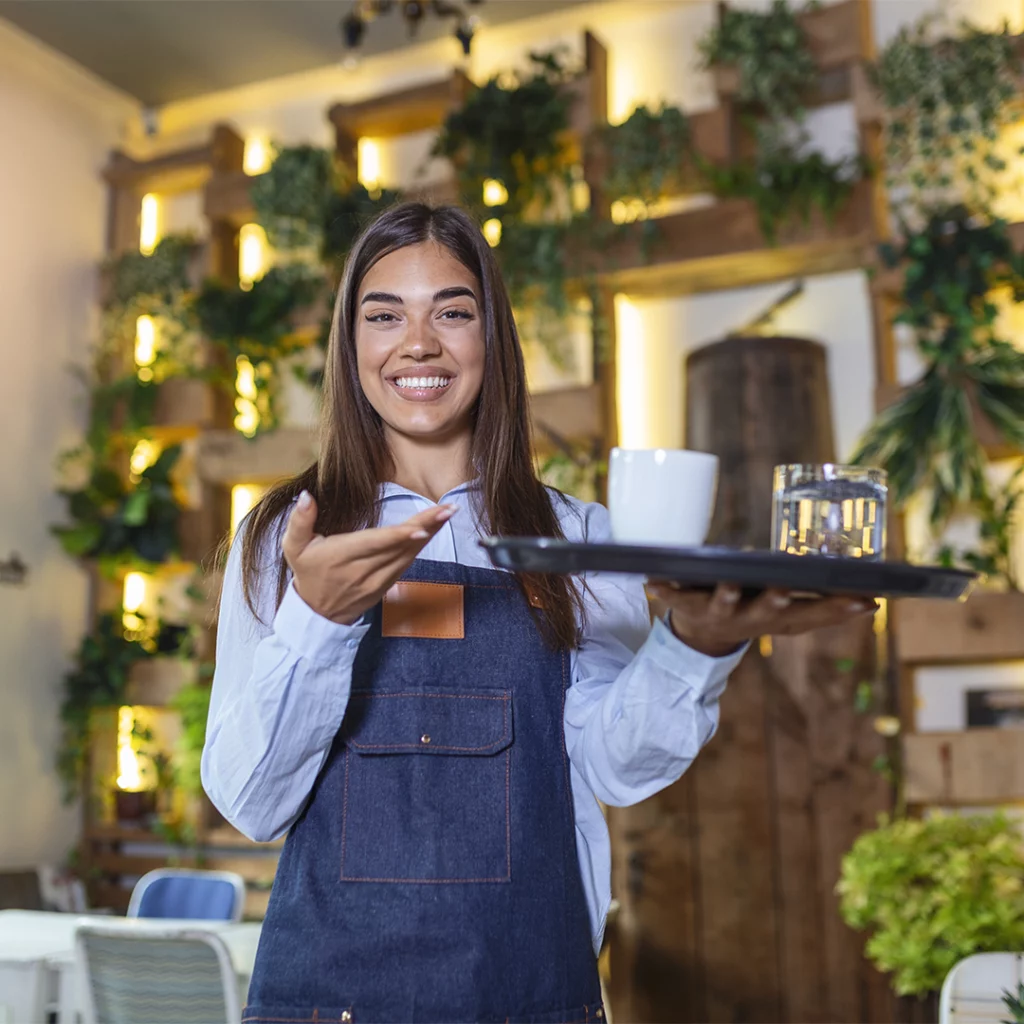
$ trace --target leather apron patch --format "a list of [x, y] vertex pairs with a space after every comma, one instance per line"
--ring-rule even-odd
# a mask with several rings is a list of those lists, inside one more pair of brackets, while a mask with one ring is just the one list
[[384, 596], [382, 618], [382, 636], [387, 637], [446, 639], [464, 639], [463, 590], [462, 585], [404, 581], [399, 581]]

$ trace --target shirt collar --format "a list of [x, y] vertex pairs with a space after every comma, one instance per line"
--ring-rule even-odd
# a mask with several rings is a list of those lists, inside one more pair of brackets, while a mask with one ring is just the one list
[[[411, 490], [389, 481], [382, 484], [380, 492], [380, 501], [386, 501], [391, 498], [402, 497], [415, 497], [427, 501], [431, 500]], [[442, 504], [448, 499], [457, 495], [480, 489], [481, 483], [479, 478], [475, 478], [459, 485], [443, 495], [437, 503]]]

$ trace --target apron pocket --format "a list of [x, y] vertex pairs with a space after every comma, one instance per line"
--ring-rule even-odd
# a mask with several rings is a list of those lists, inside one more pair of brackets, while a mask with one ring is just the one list
[[342, 881], [406, 883], [473, 883], [510, 881], [510, 784], [512, 729], [512, 694], [506, 690], [445, 692], [401, 692], [353, 691], [343, 725], [345, 752], [341, 864]]

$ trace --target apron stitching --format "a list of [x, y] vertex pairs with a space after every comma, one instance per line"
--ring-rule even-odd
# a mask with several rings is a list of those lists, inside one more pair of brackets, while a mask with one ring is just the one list
[[511, 822], [510, 799], [510, 776], [511, 748], [506, 749], [506, 842], [507, 864], [507, 878], [511, 881]]
[[351, 877], [342, 875], [340, 879], [348, 882], [422, 884], [501, 883], [509, 881], [509, 877], [479, 878], [430, 879], [408, 878], [383, 878]]
[[343, 756], [344, 760], [343, 767], [345, 780], [344, 784], [343, 807], [342, 836], [342, 842], [340, 872], [340, 878], [344, 879], [345, 875], [344, 871], [348, 816], [347, 811], [350, 766], [348, 749], [345, 749]]

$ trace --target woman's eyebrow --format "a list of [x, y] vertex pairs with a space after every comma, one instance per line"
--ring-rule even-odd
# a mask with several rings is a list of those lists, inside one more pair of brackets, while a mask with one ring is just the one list
[[370, 292], [365, 295], [361, 301], [361, 305], [370, 302], [378, 302], [394, 304], [403, 304], [402, 298], [391, 293], [381, 292]]
[[477, 301], [477, 297], [471, 288], [464, 286], [451, 286], [440, 290], [435, 293], [433, 297], [433, 302], [438, 302], [463, 296], [469, 297]]

